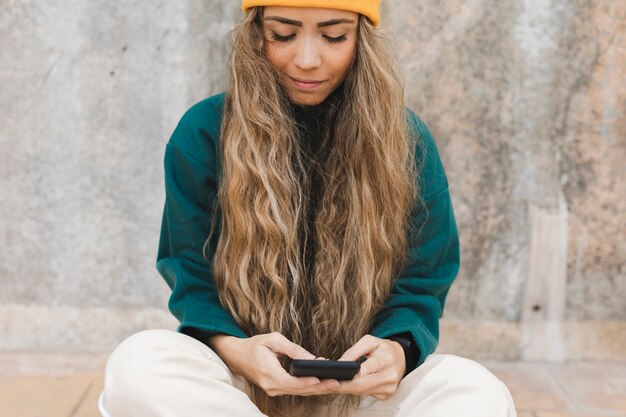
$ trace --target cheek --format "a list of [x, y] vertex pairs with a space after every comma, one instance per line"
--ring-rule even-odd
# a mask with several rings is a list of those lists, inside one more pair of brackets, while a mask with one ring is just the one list
[[344, 76], [350, 68], [354, 59], [356, 51], [356, 47], [354, 45], [349, 48], [342, 54], [338, 57], [336, 56], [331, 61], [332, 63], [334, 60], [336, 72]]
[[280, 69], [284, 68], [286, 60], [284, 51], [281, 51], [281, 48], [273, 46], [270, 42], [266, 42], [264, 46], [265, 54], [266, 58], [270, 64], [276, 68], [276, 69]]

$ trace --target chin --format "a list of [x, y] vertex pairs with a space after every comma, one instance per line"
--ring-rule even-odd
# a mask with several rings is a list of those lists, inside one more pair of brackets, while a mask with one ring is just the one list
[[308, 98], [292, 98], [291, 101], [302, 106], [315, 106], [321, 103], [321, 102], [325, 100], [318, 97], [310, 97]]
[[322, 103], [323, 100], [291, 100], [295, 103], [302, 106], [314, 106], [319, 104]]
[[314, 95], [298, 94], [290, 94], [290, 99], [295, 103], [301, 105], [313, 106], [321, 103], [325, 100], [327, 96]]

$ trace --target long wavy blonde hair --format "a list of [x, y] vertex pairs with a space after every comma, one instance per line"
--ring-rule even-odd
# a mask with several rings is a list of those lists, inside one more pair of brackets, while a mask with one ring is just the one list
[[[318, 166], [322, 187], [313, 189], [307, 158], [301, 151], [303, 138], [294, 121], [293, 109], [278, 74], [265, 57], [261, 7], [253, 9], [231, 33], [232, 49], [229, 66], [229, 82], [224, 105], [220, 139], [221, 179], [209, 242], [215, 230], [216, 219], [221, 211], [221, 229], [212, 264], [221, 302], [248, 335], [279, 332], [317, 356], [336, 359], [368, 332], [374, 315], [388, 298], [393, 281], [404, 264], [408, 249], [409, 218], [419, 196], [416, 178], [415, 141], [407, 127], [407, 115], [404, 105], [404, 85], [387, 35], [365, 18], [359, 17], [356, 57], [345, 80], [338, 102], [328, 111], [323, 146], [328, 150]], [[251, 398], [262, 411], [272, 417], [292, 415], [297, 409], [331, 401], [338, 395], [310, 397], [294, 396], [269, 397], [260, 387], [252, 385]], [[306, 267], [304, 246], [311, 240], [307, 227], [309, 195], [317, 192], [318, 205], [313, 213], [315, 242], [314, 263]], [[341, 409], [358, 403], [360, 397], [341, 395]]]

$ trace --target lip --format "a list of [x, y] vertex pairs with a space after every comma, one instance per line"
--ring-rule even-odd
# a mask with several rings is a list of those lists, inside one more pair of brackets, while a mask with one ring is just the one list
[[301, 89], [306, 90], [311, 90], [316, 88], [321, 85], [325, 81], [310, 80], [306, 80], [296, 79], [292, 77], [288, 77], [291, 79], [295, 86]]

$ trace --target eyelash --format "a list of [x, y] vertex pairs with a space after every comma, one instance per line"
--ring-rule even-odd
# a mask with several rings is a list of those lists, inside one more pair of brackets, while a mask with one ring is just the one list
[[[279, 35], [274, 32], [273, 31], [272, 36], [273, 40], [280, 42], [287, 42], [293, 39], [296, 35], [294, 34], [284, 37]], [[346, 35], [342, 35], [338, 37], [335, 37], [337, 38], [326, 36], [322, 36], [330, 43], [335, 44], [343, 42], [347, 39]]]

